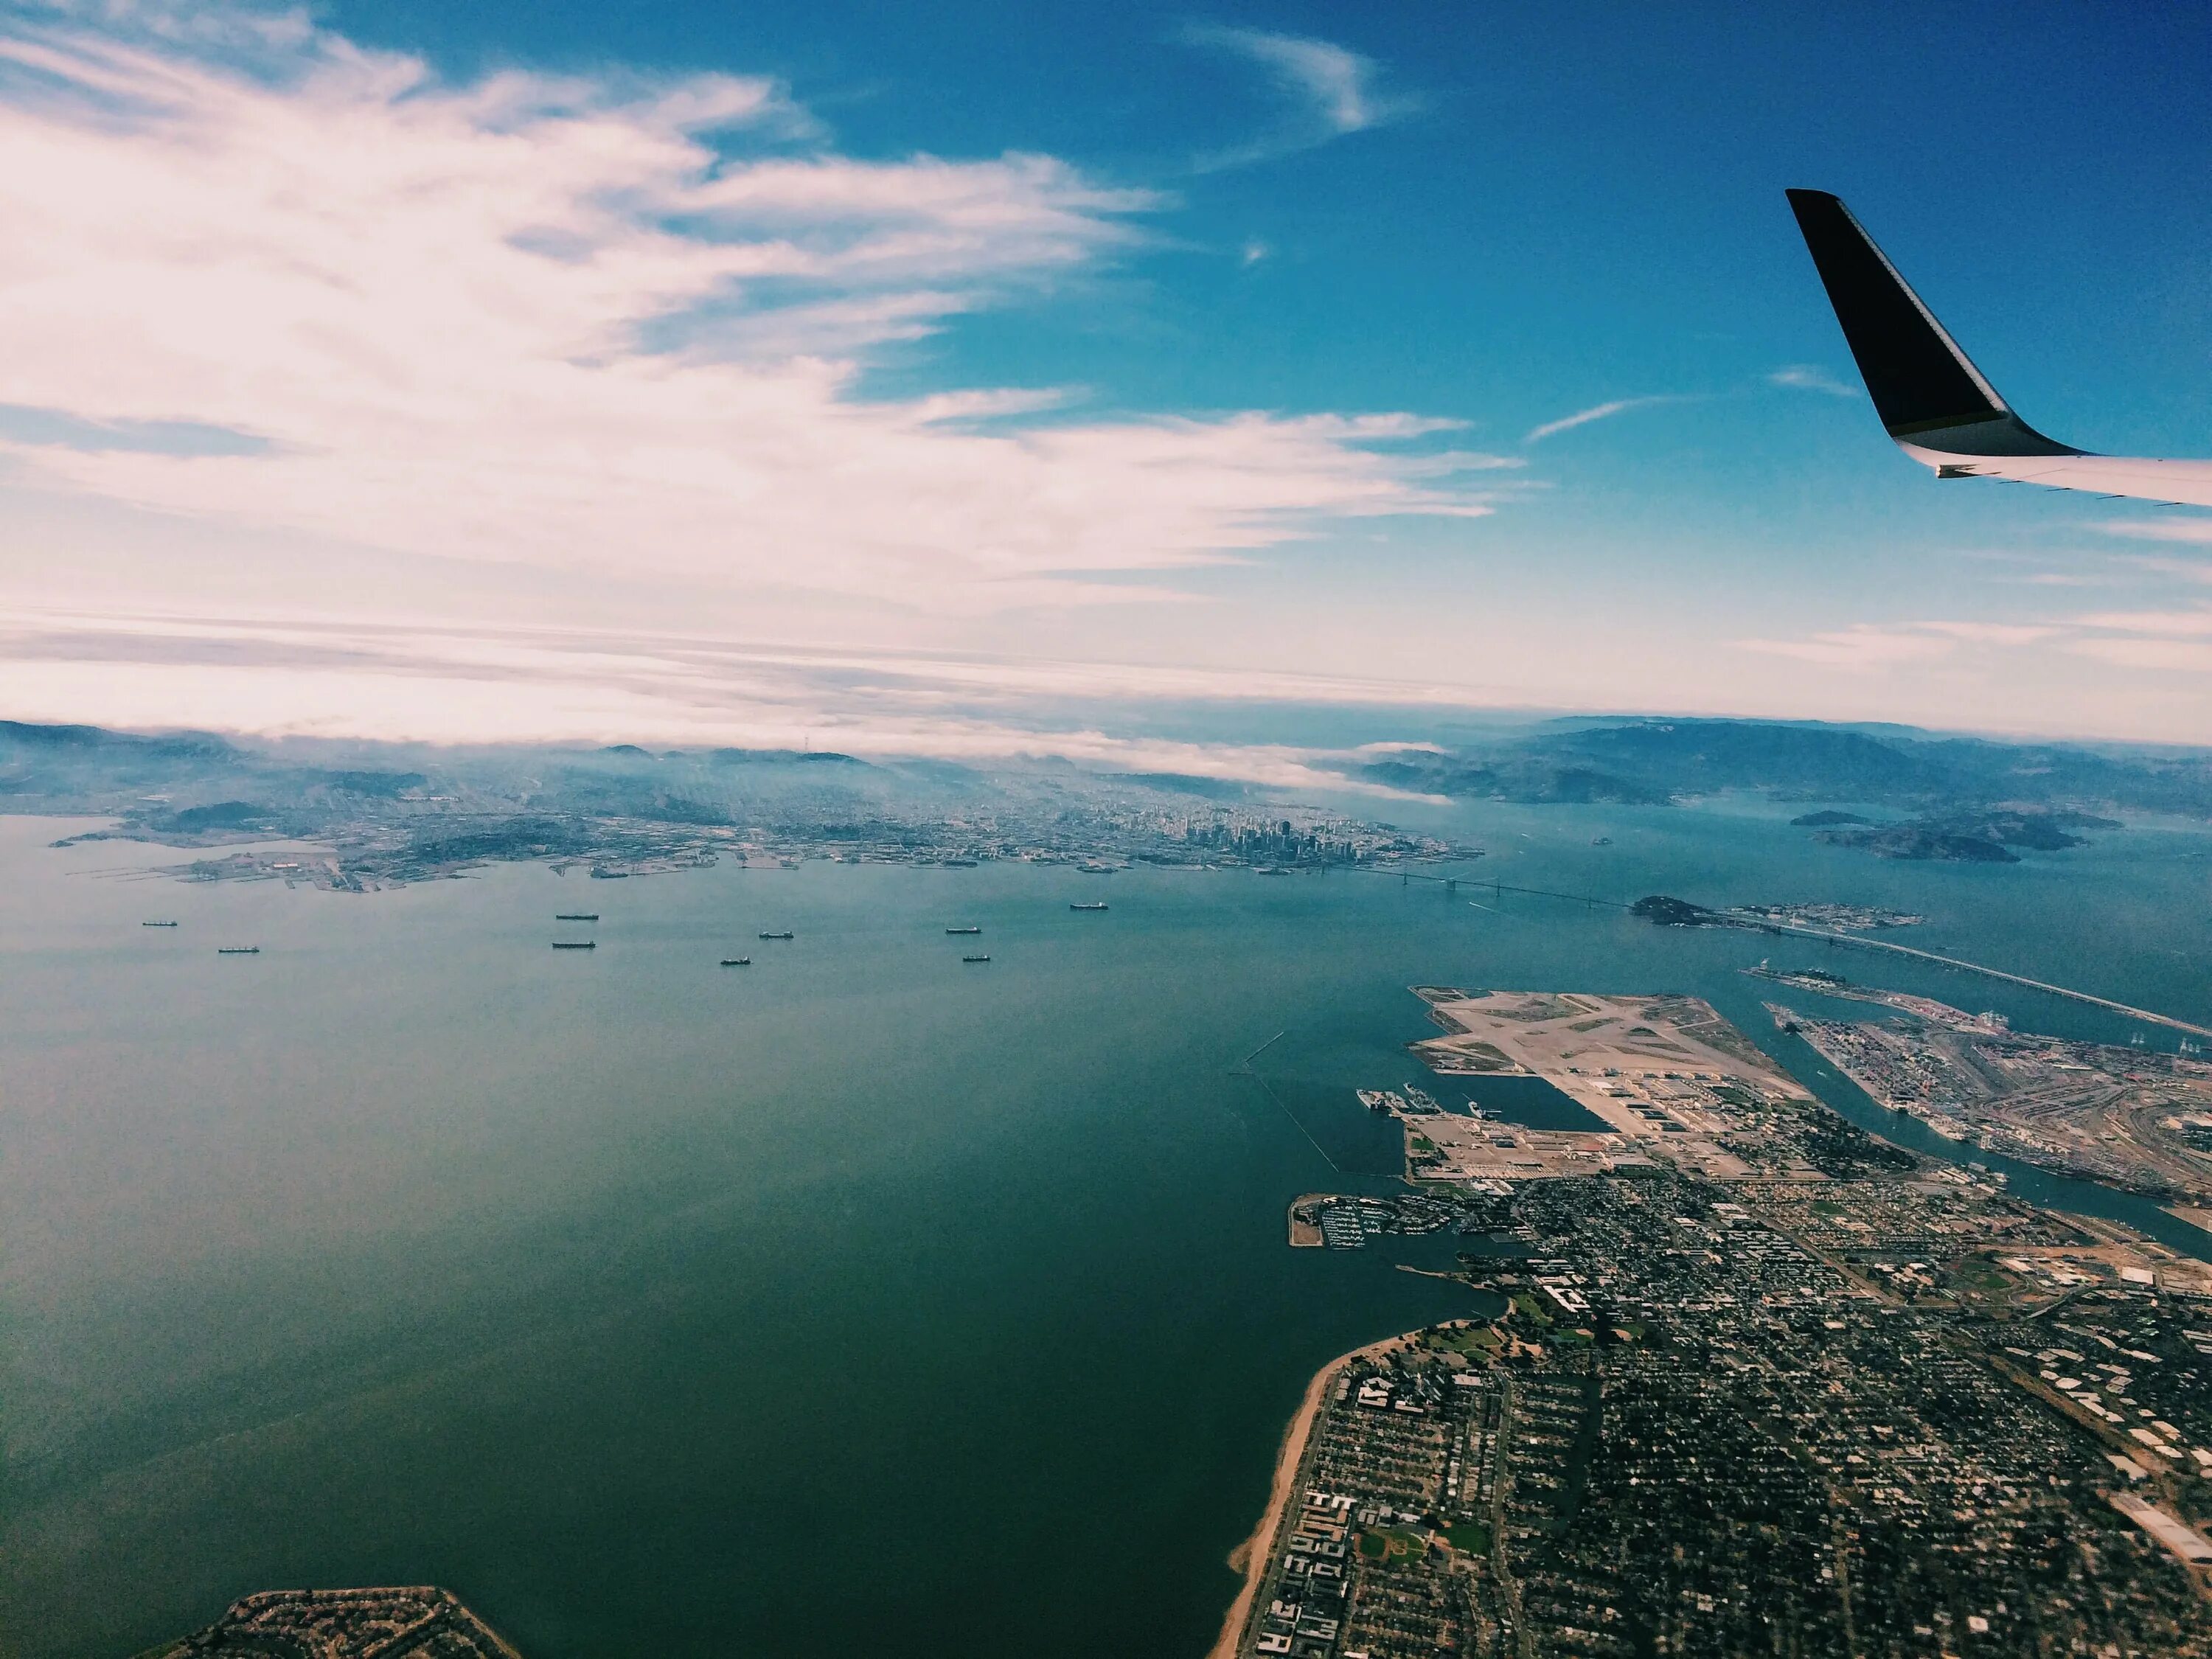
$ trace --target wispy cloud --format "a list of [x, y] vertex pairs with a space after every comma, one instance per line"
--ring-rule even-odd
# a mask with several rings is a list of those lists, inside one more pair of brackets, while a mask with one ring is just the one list
[[2068, 634], [2068, 625], [2057, 623], [2008, 623], [1990, 621], [1939, 619], [1888, 624], [1859, 623], [1796, 639], [1745, 639], [1735, 642], [1741, 649], [1849, 670], [1875, 672], [1905, 664], [1930, 661], [1954, 654], [1961, 645], [2005, 650], [2039, 645]]
[[1945, 655], [1954, 648], [1955, 641], [1911, 627], [1883, 627], [1869, 624], [1856, 624], [1843, 629], [1823, 631], [1797, 640], [1747, 639], [1735, 641], [1740, 649], [1869, 673], [1910, 662], [1923, 661]]
[[1185, 43], [1238, 54], [1261, 66], [1291, 106], [1284, 120], [1254, 141], [1200, 157], [1201, 170], [1216, 170], [1287, 155], [1382, 125], [1419, 109], [1419, 100], [1411, 95], [1382, 89], [1382, 68], [1371, 58], [1345, 47], [1316, 39], [1239, 26], [1193, 24], [1180, 33]]
[[2053, 637], [2063, 631], [2059, 626], [2047, 623], [2008, 623], [1984, 621], [1929, 621], [1917, 625], [1920, 629], [1948, 638], [1972, 643], [2002, 646], [2021, 646], [2033, 644]]
[[[0, 457], [38, 489], [329, 544], [635, 583], [656, 578], [936, 611], [1099, 599], [1101, 579], [1249, 556], [1346, 516], [1481, 514], [1488, 501], [1462, 474], [1480, 459], [1403, 449], [1434, 426], [1409, 416], [1135, 414], [1109, 420], [1024, 419], [1058, 400], [1051, 389], [871, 398], [860, 376], [881, 348], [1105, 268], [1141, 244], [1160, 198], [1039, 155], [868, 161], [837, 153], [782, 86], [763, 77], [501, 71], [463, 82], [303, 21], [220, 6], [89, 8], [0, 24]], [[1300, 85], [1337, 131], [1385, 118], [1362, 61], [1311, 43], [1225, 31]]]
[[2212, 636], [2212, 607], [2199, 606], [2176, 611], [2094, 612], [2080, 619], [2085, 626], [2121, 632], [2165, 636]]
[[1657, 394], [1607, 401], [1535, 427], [1523, 438], [1523, 443], [1535, 444], [1559, 434], [1639, 409], [1684, 400], [1676, 394]]
[[2195, 605], [2178, 610], [2090, 612], [2052, 620], [2022, 623], [1941, 619], [1878, 625], [1863, 623], [1795, 639], [1747, 639], [1735, 641], [1740, 649], [1868, 673], [1951, 657], [1963, 647], [1978, 647], [1984, 664], [1991, 654], [2046, 646], [2075, 655], [2136, 668], [2197, 668], [2212, 651], [2212, 606]]
[[2093, 526], [2106, 534], [2132, 538], [2197, 544], [2212, 544], [2212, 517], [2107, 520]]
[[1799, 364], [1784, 366], [1766, 375], [1767, 383], [1779, 388], [1809, 391], [1844, 398], [1858, 398], [1864, 395], [1860, 386], [1839, 380], [1817, 366]]
[[2212, 560], [2148, 557], [2131, 557], [2118, 561], [2129, 568], [2162, 575], [2176, 577], [2195, 583], [2212, 583]]
[[2073, 653], [2126, 668], [2191, 673], [2212, 673], [2212, 642], [2191, 639], [2106, 636], [2086, 638], [2074, 642], [2068, 647]]

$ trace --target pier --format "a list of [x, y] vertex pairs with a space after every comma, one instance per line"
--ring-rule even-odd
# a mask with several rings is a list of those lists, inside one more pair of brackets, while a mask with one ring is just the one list
[[1757, 927], [1758, 931], [1820, 940], [1827, 944], [1888, 952], [1987, 977], [2105, 1009], [2132, 1018], [2201, 1036], [2212, 1036], [2212, 1028], [2128, 1005], [2098, 995], [1910, 946], [1862, 937], [1773, 922], [1737, 922], [1730, 925]]

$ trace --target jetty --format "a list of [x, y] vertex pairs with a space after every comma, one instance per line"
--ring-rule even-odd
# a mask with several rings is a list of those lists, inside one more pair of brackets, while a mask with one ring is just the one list
[[1754, 926], [1762, 932], [1820, 940], [1829, 945], [1889, 952], [2090, 1005], [2130, 1018], [2200, 1036], [2212, 1036], [2212, 1026], [2196, 1024], [2087, 993], [1931, 951], [1878, 939], [1771, 921], [1760, 921], [1755, 924], [1733, 923], [1737, 926]]

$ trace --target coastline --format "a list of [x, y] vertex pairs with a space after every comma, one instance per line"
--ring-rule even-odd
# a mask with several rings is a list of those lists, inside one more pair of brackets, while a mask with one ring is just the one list
[[1345, 1365], [1355, 1359], [1384, 1354], [1407, 1340], [1403, 1333], [1352, 1350], [1328, 1362], [1315, 1375], [1286, 1429], [1265, 1510], [1253, 1533], [1229, 1555], [1229, 1565], [1244, 1574], [1244, 1581], [1206, 1659], [1235, 1659], [1243, 1632], [1272, 1557], [1273, 1543], [1295, 1493], [1297, 1477], [1330, 1382]]

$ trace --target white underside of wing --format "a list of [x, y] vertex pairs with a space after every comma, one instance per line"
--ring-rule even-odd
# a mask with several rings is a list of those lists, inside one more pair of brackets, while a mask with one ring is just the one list
[[1900, 441], [1899, 447], [1944, 477], [1974, 477], [2032, 483], [2046, 487], [2171, 503], [2212, 507], [2212, 460], [2143, 459], [2090, 455], [2039, 456], [1983, 456], [1948, 453]]

